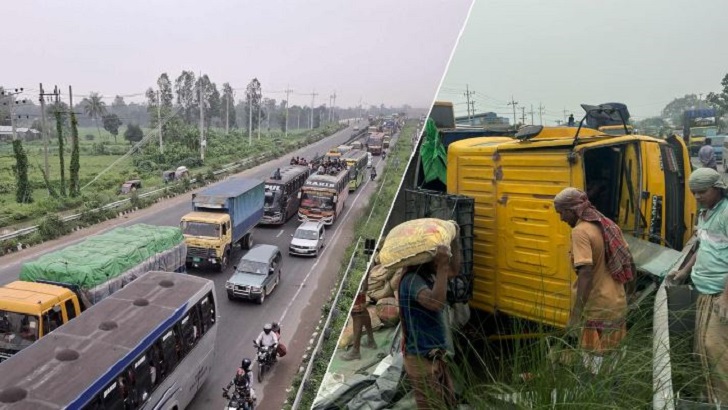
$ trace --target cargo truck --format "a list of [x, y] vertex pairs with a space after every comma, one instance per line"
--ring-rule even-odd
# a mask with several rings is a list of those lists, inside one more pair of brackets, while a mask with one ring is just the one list
[[716, 122], [717, 114], [715, 109], [710, 108], [685, 110], [683, 113], [683, 135], [685, 142], [688, 146], [691, 154], [696, 155], [704, 143], [706, 137], [711, 138], [718, 135], [719, 129]]
[[379, 133], [375, 133], [370, 136], [367, 141], [367, 145], [370, 153], [375, 156], [381, 155], [383, 147], [383, 134]]
[[242, 249], [250, 249], [253, 245], [252, 229], [263, 219], [265, 194], [264, 181], [238, 178], [223, 182], [192, 196], [193, 211], [183, 216], [181, 220], [181, 228], [187, 244], [186, 267], [198, 267], [211, 266], [222, 272], [227, 267], [234, 245], [239, 244]]
[[19, 280], [0, 287], [0, 361], [4, 360], [26, 347], [147, 272], [153, 270], [183, 272], [185, 264], [186, 246], [181, 231], [176, 227], [164, 227], [139, 224], [112, 230], [104, 234], [92, 236], [79, 243], [45, 255], [22, 266]]

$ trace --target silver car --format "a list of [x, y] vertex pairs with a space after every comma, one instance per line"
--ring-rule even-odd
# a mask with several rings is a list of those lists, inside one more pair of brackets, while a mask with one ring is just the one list
[[324, 247], [325, 233], [324, 222], [321, 220], [317, 221], [307, 221], [302, 223], [292, 235], [292, 239], [289, 248], [289, 255], [312, 256], [318, 256], [320, 250]]
[[228, 280], [225, 285], [228, 297], [231, 301], [236, 298], [255, 300], [258, 304], [262, 304], [267, 296], [272, 292], [279, 283], [281, 278], [281, 268], [282, 256], [278, 247], [274, 245], [260, 244], [250, 249], [240, 260], [237, 266], [234, 267], [234, 273]]

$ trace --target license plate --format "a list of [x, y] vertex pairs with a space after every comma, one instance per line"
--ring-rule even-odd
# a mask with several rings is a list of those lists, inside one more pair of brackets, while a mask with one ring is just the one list
[[201, 262], [202, 260], [201, 258], [193, 257], [193, 262]]

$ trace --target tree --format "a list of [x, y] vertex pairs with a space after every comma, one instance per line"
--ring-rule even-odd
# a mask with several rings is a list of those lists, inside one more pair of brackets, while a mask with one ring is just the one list
[[89, 97], [82, 100], [83, 110], [89, 117], [93, 119], [96, 126], [100, 138], [100, 130], [98, 122], [98, 119], [107, 113], [106, 106], [105, 102], [102, 101], [103, 97], [97, 92], [92, 92]]
[[[209, 128], [212, 117], [219, 117], [220, 101], [220, 95], [215, 84], [210, 81], [209, 77], [205, 74], [199, 78], [195, 84], [195, 106], [199, 109], [200, 104], [202, 104], [205, 118], [205, 125]], [[202, 91], [200, 96], [200, 89]], [[203, 99], [200, 101], [200, 97]]]
[[142, 129], [138, 125], [129, 123], [123, 137], [130, 142], [130, 144], [141, 141], [144, 137]]
[[64, 141], [62, 131], [64, 119], [60, 104], [55, 104], [56, 108], [55, 113], [56, 124], [56, 128], [58, 143], [59, 162], [60, 168], [60, 192], [61, 196], [66, 197], [65, 180], [64, 150]]
[[14, 154], [16, 159], [16, 165], [14, 169], [16, 180], [16, 203], [33, 203], [32, 190], [28, 180], [28, 171], [27, 156], [23, 148], [21, 139], [17, 139], [12, 141]]
[[665, 135], [669, 130], [669, 125], [663, 118], [659, 117], [650, 117], [637, 122], [637, 127], [640, 133], [641, 134], [657, 136]]
[[668, 104], [665, 107], [662, 111], [662, 117], [670, 120], [674, 127], [681, 127], [683, 124], [683, 112], [689, 109], [698, 108], [700, 105], [700, 101], [697, 95], [693, 94], [689, 94], [680, 98], [676, 98]]
[[286, 100], [282, 100], [280, 104], [280, 106], [278, 118], [281, 130], [284, 132], [286, 132], [287, 125], [286, 110], [288, 103]]
[[77, 197], [80, 193], [79, 175], [80, 167], [80, 154], [78, 132], [78, 124], [75, 113], [71, 110], [71, 124], [72, 146], [72, 154], [69, 172], [70, 170], [69, 191], [71, 197]]
[[189, 125], [197, 117], [194, 113], [195, 108], [197, 108], [196, 104], [197, 98], [195, 95], [195, 77], [193, 71], [183, 71], [179, 77], [175, 80], [175, 91], [177, 95], [177, 102], [181, 107], [184, 113], [184, 119]]
[[229, 127], [236, 127], [236, 114], [234, 96], [234, 92], [230, 84], [226, 82], [222, 86], [223, 91], [221, 99], [220, 109], [222, 118], [224, 123], [226, 123], [226, 132]]
[[261, 84], [257, 78], [253, 78], [247, 86], [246, 89], [246, 98], [245, 102], [246, 116], [250, 127], [254, 131], [257, 127], [257, 123], [256, 119], [258, 110], [261, 103], [262, 95], [261, 88]]
[[128, 114], [128, 108], [122, 96], [116, 95], [111, 105], [111, 112], [123, 118], [127, 118]]
[[721, 84], [723, 88], [721, 92], [717, 93], [712, 92], [708, 94], [706, 100], [710, 103], [715, 106], [720, 110], [721, 114], [728, 113], [728, 74], [726, 74], [722, 80]]
[[109, 114], [102, 117], [104, 129], [113, 135], [115, 143], [117, 142], [117, 138], [119, 130], [119, 128], [122, 124], [122, 122], [116, 114]]

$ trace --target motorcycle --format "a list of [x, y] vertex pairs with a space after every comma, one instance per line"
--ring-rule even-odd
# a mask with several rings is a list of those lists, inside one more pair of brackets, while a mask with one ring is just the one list
[[226, 410], [254, 410], [255, 406], [255, 401], [252, 396], [250, 387], [246, 387], [244, 388], [233, 388], [232, 397], [230, 394], [224, 387], [223, 390], [223, 397], [229, 401], [225, 409]]
[[256, 360], [258, 368], [257, 371], [257, 377], [259, 382], [262, 382], [266, 373], [267, 373], [275, 362], [276, 352], [277, 346], [268, 346], [258, 345], [256, 340], [253, 343], [255, 348], [257, 349], [257, 355]]
[[374, 172], [371, 172], [370, 177], [371, 177], [371, 181], [374, 181], [377, 175], [376, 172], [372, 171]]

